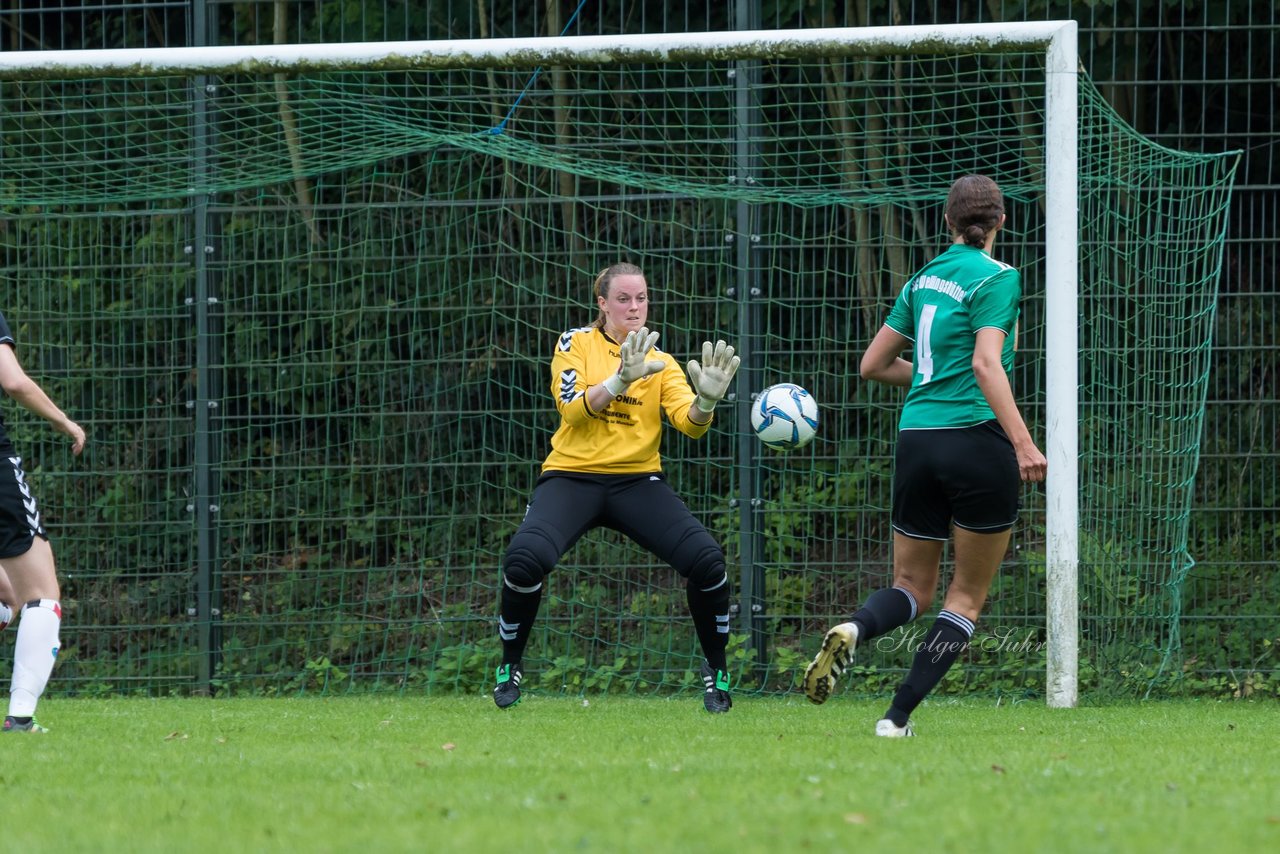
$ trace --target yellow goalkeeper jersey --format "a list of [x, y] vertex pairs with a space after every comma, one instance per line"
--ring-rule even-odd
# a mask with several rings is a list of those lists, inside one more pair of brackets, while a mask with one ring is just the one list
[[656, 348], [646, 355], [646, 360], [663, 360], [664, 370], [635, 382], [599, 412], [592, 412], [587, 405], [586, 390], [617, 372], [620, 361], [619, 345], [596, 326], [568, 330], [559, 337], [551, 363], [551, 391], [562, 420], [551, 441], [552, 450], [543, 463], [542, 472], [557, 471], [609, 474], [661, 472], [660, 447], [663, 413], [672, 426], [692, 438], [699, 438], [707, 432], [709, 424], [696, 424], [688, 418], [695, 396], [677, 360]]

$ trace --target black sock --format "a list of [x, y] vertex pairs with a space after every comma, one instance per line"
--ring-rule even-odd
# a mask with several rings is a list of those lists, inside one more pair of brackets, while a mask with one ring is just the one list
[[967, 618], [944, 609], [940, 613], [915, 656], [909, 673], [897, 691], [890, 707], [885, 716], [900, 728], [906, 725], [912, 712], [939, 682], [962, 653], [967, 649], [974, 629], [973, 625]]
[[730, 586], [726, 575], [721, 583], [710, 590], [702, 590], [691, 580], [687, 587], [687, 602], [699, 641], [705, 657], [712, 668], [727, 672], [726, 650], [729, 634], [729, 620]]
[[878, 636], [886, 634], [901, 626], [910, 622], [915, 618], [917, 609], [914, 597], [903, 588], [893, 587], [878, 590], [869, 597], [858, 611], [849, 619], [858, 625], [859, 633], [859, 644]]
[[543, 587], [540, 582], [533, 591], [521, 591], [513, 589], [504, 579], [500, 599], [499, 635], [503, 646], [502, 664], [515, 664], [521, 661], [535, 619], [539, 608]]

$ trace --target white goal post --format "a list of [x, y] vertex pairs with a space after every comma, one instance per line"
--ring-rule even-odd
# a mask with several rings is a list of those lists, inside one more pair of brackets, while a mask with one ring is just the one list
[[1078, 698], [1078, 354], [1078, 91], [1077, 24], [1073, 21], [1038, 22], [540, 38], [328, 44], [17, 52], [0, 52], [0, 80], [44, 78], [187, 76], [226, 73], [260, 74], [338, 70], [396, 70], [458, 68], [526, 68], [555, 65], [604, 65], [699, 60], [718, 61], [910, 54], [944, 55], [968, 52], [1041, 51], [1045, 57], [1046, 267], [1046, 452], [1049, 465], [1046, 490], [1047, 656], [1046, 695], [1050, 707], [1074, 707]]

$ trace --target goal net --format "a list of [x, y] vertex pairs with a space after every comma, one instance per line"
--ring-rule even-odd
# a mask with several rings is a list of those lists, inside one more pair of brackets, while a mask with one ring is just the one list
[[[1024, 299], [1014, 388], [1034, 435], [1048, 448], [1059, 493], [1026, 487], [1021, 521], [970, 651], [942, 686], [1036, 695], [1046, 692], [1047, 627], [1060, 620], [1084, 690], [1120, 695], [1173, 689], [1180, 671], [1179, 617], [1217, 284], [1235, 157], [1182, 154], [1148, 142], [1118, 119], [1083, 75], [1066, 111], [1078, 114], [1068, 188], [1055, 196], [1047, 41], [944, 27], [877, 40], [864, 31], [717, 34], [674, 41], [545, 39], [490, 53], [445, 43], [352, 56], [370, 45], [0, 56], [0, 239], [7, 287], [1, 305], [29, 369], [92, 434], [83, 462], [25, 412], [7, 406], [5, 420], [42, 501], [63, 576], [69, 640], [55, 685], [78, 691], [486, 690], [500, 650], [494, 625], [502, 551], [521, 517], [555, 424], [548, 363], [559, 332], [592, 321], [594, 272], [622, 259], [646, 270], [660, 345], [684, 362], [705, 337], [725, 337], [747, 356], [732, 400], [699, 443], [669, 431], [661, 448], [670, 482], [725, 547], [735, 592], [731, 660], [745, 687], [791, 691], [826, 627], [891, 578], [889, 500], [899, 392], [860, 381], [856, 362], [909, 274], [947, 245], [941, 207], [951, 181], [970, 171], [991, 175], [1005, 191], [1009, 217], [995, 254], [1024, 273]], [[655, 692], [694, 687], [699, 655], [678, 577], [617, 534], [598, 530], [576, 545], [552, 575], [524, 667], [534, 690]], [[819, 438], [803, 451], [781, 456], [750, 439], [745, 411], [752, 392], [778, 380], [804, 384], [822, 407]], [[857, 655], [858, 690], [886, 691], [909, 663], [912, 627]], [[1057, 618], [1049, 612], [1054, 561], [1071, 573]], [[1053, 366], [1054, 336], [1072, 349]]]

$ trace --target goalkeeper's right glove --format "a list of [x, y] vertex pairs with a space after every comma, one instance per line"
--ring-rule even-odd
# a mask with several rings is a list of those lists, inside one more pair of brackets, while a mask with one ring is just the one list
[[663, 370], [666, 364], [660, 360], [645, 360], [646, 355], [654, 347], [659, 336], [659, 332], [651, 332], [643, 326], [640, 330], [630, 332], [620, 347], [621, 360], [618, 372], [605, 380], [603, 384], [610, 393], [615, 396], [622, 393], [633, 382]]

